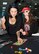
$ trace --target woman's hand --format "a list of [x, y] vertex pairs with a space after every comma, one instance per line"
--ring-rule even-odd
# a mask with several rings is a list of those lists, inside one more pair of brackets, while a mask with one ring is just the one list
[[23, 43], [23, 39], [19, 38], [18, 39], [18, 43]]
[[24, 29], [20, 29], [20, 32], [24, 35], [28, 35], [28, 32], [24, 31], [22, 30]]
[[20, 29], [20, 32], [23, 32], [23, 29]]
[[23, 31], [22, 34], [24, 35], [28, 35], [28, 32]]
[[24, 31], [21, 33], [24, 35], [26, 35], [26, 32]]

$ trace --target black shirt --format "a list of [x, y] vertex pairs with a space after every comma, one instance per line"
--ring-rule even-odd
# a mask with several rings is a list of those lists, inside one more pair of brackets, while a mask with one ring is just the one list
[[6, 24], [6, 29], [8, 33], [8, 34], [12, 35], [16, 34], [16, 32], [20, 30], [22, 21], [20, 16], [17, 16], [16, 21], [17, 22], [13, 25], [12, 26], [9, 22], [9, 19], [8, 18], [4, 18], [6, 19], [5, 26]]
[[[38, 24], [36, 20], [30, 24], [30, 30], [28, 32], [29, 34], [25, 36], [30, 36], [34, 33], [37, 33], [38, 31]], [[25, 32], [24, 25], [24, 15], [22, 13], [21, 16], [23, 22], [22, 27]]]

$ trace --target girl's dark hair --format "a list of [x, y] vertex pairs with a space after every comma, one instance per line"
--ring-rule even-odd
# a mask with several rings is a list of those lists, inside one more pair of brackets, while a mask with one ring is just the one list
[[9, 17], [7, 18], [11, 17], [12, 18], [11, 14], [10, 13], [10, 9], [12, 8], [16, 8], [17, 10], [17, 12], [18, 10], [19, 12], [18, 7], [15, 3], [11, 3], [10, 5], [9, 3], [7, 10], [6, 11], [7, 15], [5, 15]]

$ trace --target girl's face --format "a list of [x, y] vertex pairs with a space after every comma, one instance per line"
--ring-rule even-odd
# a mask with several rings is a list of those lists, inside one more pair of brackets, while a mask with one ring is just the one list
[[26, 10], [23, 12], [24, 16], [28, 16], [30, 12], [30, 10]]
[[15, 8], [11, 8], [10, 10], [10, 14], [13, 18], [14, 17], [17, 15], [17, 9]]

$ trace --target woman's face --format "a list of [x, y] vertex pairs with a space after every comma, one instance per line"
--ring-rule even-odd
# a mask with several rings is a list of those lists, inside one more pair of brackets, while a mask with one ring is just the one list
[[30, 10], [26, 10], [22, 13], [26, 16], [28, 16], [30, 12]]
[[17, 9], [15, 8], [11, 8], [10, 10], [10, 14], [13, 18], [14, 17], [17, 15]]

